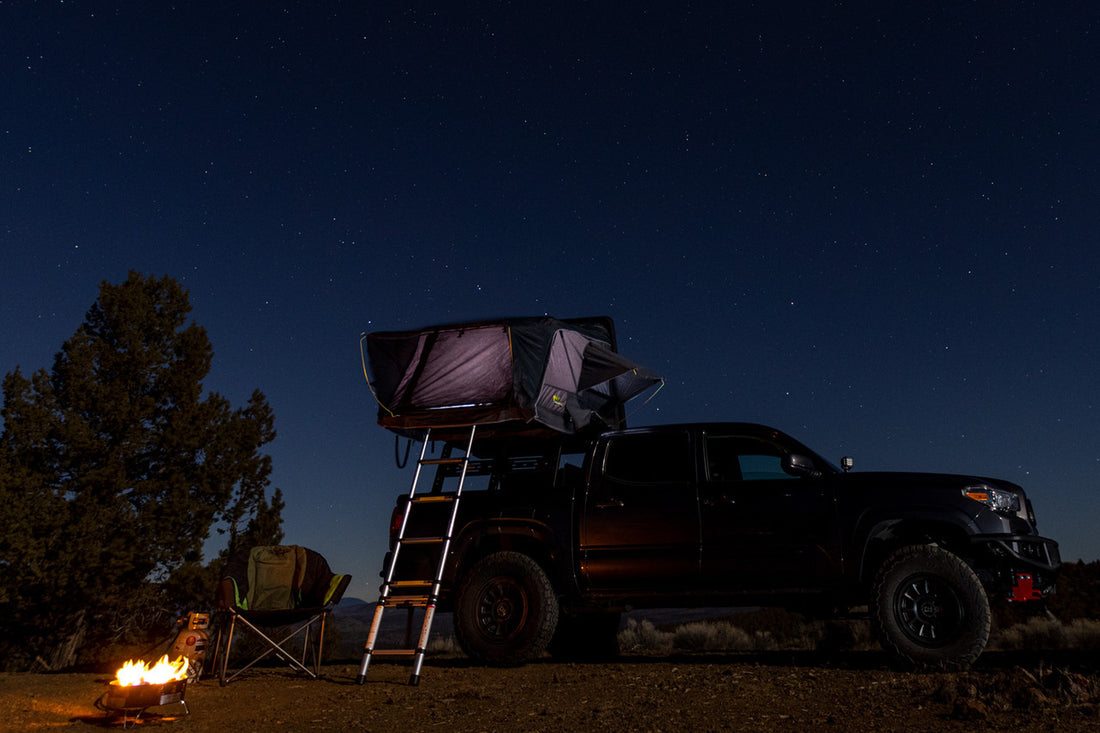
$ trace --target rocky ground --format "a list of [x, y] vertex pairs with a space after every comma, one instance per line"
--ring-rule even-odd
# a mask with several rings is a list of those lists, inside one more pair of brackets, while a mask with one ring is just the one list
[[[326, 665], [321, 680], [308, 680], [280, 667], [250, 671], [224, 688], [212, 679], [188, 685], [185, 697], [189, 714], [178, 704], [150, 709], [135, 727], [185, 731], [322, 730], [422, 730], [477, 731], [514, 730], [771, 731], [974, 731], [1100, 731], [1100, 672], [1095, 653], [1047, 653], [987, 652], [971, 671], [956, 674], [902, 672], [890, 667], [881, 652], [860, 651], [823, 654], [811, 652], [751, 652], [728, 654], [626, 654], [612, 663], [588, 664], [542, 661], [513, 669], [477, 667], [458, 655], [428, 659], [419, 686], [408, 687], [408, 665], [376, 661], [364, 686], [356, 685], [357, 663]], [[0, 730], [22, 731], [59, 728], [122, 728], [123, 721], [100, 704], [110, 674], [0, 674]]]

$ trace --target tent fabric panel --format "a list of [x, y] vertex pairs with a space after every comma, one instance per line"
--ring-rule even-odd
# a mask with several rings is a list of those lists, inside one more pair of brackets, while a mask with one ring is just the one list
[[395, 396], [409, 365], [415, 363], [416, 354], [423, 346], [421, 333], [376, 333], [366, 336], [367, 353], [373, 377], [369, 382], [376, 398], [382, 406], [395, 405]]
[[460, 329], [444, 329], [396, 334], [372, 334], [367, 341], [377, 397], [383, 408], [392, 414], [461, 406], [507, 403], [512, 389], [511, 356], [507, 332], [501, 325]]
[[658, 375], [596, 342], [589, 342], [585, 348], [577, 388], [578, 397], [576, 409], [588, 412], [585, 425], [593, 417], [598, 417], [608, 427], [621, 427], [625, 422], [623, 405], [646, 390], [664, 381]]
[[535, 419], [562, 432], [571, 432], [577, 428], [583, 428], [588, 422], [583, 414], [576, 414], [577, 386], [582, 371], [585, 348], [591, 342], [589, 338], [577, 332], [558, 329], [553, 336], [535, 405]]
[[613, 390], [609, 394], [624, 402], [631, 399], [652, 386], [662, 381], [658, 375], [600, 344], [590, 342], [585, 349], [582, 369], [577, 388], [581, 391], [591, 390], [602, 384], [613, 384]]
[[492, 328], [471, 331], [441, 332], [425, 348], [420, 356], [417, 370], [408, 374], [399, 387], [398, 402], [414, 410], [499, 402], [507, 399], [512, 387], [510, 350], [507, 335], [502, 329]]
[[560, 320], [549, 316], [540, 318], [514, 319], [508, 322], [513, 348], [513, 374], [515, 403], [528, 413], [528, 420], [534, 416], [543, 381], [544, 371], [556, 336], [559, 331], [573, 332], [614, 345], [614, 331], [611, 319], [606, 317]]
[[655, 374], [618, 354], [605, 343], [572, 331], [559, 330], [555, 333], [543, 376], [536, 408], [536, 419], [562, 432], [572, 432], [586, 428], [596, 418], [607, 427], [621, 427], [625, 421], [622, 404], [661, 381]]

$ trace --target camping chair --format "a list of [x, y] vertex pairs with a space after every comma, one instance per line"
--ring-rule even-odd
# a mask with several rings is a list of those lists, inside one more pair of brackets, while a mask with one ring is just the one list
[[[224, 623], [215, 648], [215, 666], [220, 660], [219, 679], [223, 686], [272, 653], [292, 667], [315, 678], [319, 675], [326, 618], [342, 597], [352, 576], [334, 574], [323, 556], [307, 547], [292, 546], [259, 546], [238, 553], [229, 560], [218, 589], [218, 607], [228, 618], [228, 629]], [[227, 677], [230, 652], [238, 622], [244, 630], [251, 630], [262, 642], [264, 651], [233, 674]], [[288, 651], [284, 646], [299, 634], [303, 635], [301, 660]], [[291, 630], [279, 640], [272, 638], [280, 627]], [[306, 666], [310, 655], [314, 658], [312, 668]]]

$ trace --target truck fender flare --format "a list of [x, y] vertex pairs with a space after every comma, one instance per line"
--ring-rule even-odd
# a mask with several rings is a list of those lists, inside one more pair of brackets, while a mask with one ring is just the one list
[[972, 517], [957, 508], [949, 508], [946, 512], [943, 507], [918, 508], [906, 510], [888, 510], [870, 511], [863, 514], [857, 522], [854, 529], [852, 546], [859, 549], [858, 562], [859, 578], [866, 578], [868, 573], [873, 573], [875, 568], [867, 566], [871, 544], [879, 539], [892, 534], [899, 525], [914, 525], [925, 524], [951, 528], [961, 534], [969, 536], [979, 533], [979, 529]]
[[[471, 557], [476, 561], [480, 548], [488, 539], [496, 549], [515, 549], [522, 553], [527, 546], [535, 546], [546, 549], [544, 553], [533, 558], [541, 564], [555, 561], [553, 550], [554, 536], [552, 530], [542, 522], [529, 519], [485, 519], [468, 523], [456, 535], [449, 553], [445, 578], [453, 583], [457, 579], [458, 568], [470, 565]], [[554, 567], [543, 568], [551, 572]]]

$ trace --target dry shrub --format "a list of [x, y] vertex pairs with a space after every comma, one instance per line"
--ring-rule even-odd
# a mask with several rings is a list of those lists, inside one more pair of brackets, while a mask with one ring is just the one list
[[799, 613], [781, 608], [763, 608], [726, 617], [722, 619], [752, 634], [754, 638], [766, 633], [768, 646], [757, 641], [756, 650], [768, 650], [772, 649], [827, 652], [876, 649], [877, 645], [866, 619], [848, 619], [812, 620]]
[[753, 637], [747, 632], [727, 622], [701, 622], [686, 623], [677, 627], [672, 633], [672, 642], [675, 649], [685, 651], [747, 651], [755, 648]]
[[649, 620], [643, 620], [639, 622], [634, 619], [628, 619], [624, 628], [618, 633], [619, 649], [628, 652], [641, 652], [666, 653], [672, 650], [673, 646], [672, 640], [673, 634], [669, 632], [658, 630]]
[[730, 619], [711, 620], [691, 622], [665, 630], [656, 627], [649, 621], [628, 619], [618, 638], [620, 647], [625, 652], [644, 653], [695, 652], [718, 652], [796, 650], [833, 651], [867, 647], [873, 643], [865, 624], [846, 622], [818, 622], [782, 625], [777, 633], [764, 628], [747, 629]]
[[1100, 621], [1082, 618], [1075, 618], [1067, 624], [1053, 618], [1033, 617], [1022, 623], [1018, 623], [997, 632], [991, 641], [990, 648], [1008, 651], [1025, 650], [1100, 650]]
[[865, 651], [879, 648], [878, 643], [867, 620], [840, 619], [836, 620], [814, 622], [816, 637], [815, 650], [827, 652], [842, 651]]
[[1070, 622], [1067, 631], [1067, 640], [1070, 645], [1069, 649], [1095, 651], [1100, 651], [1100, 621], [1092, 619], [1078, 618]]
[[453, 656], [462, 654], [456, 639], [453, 635], [435, 635], [430, 638], [426, 648], [427, 654], [431, 656]]

